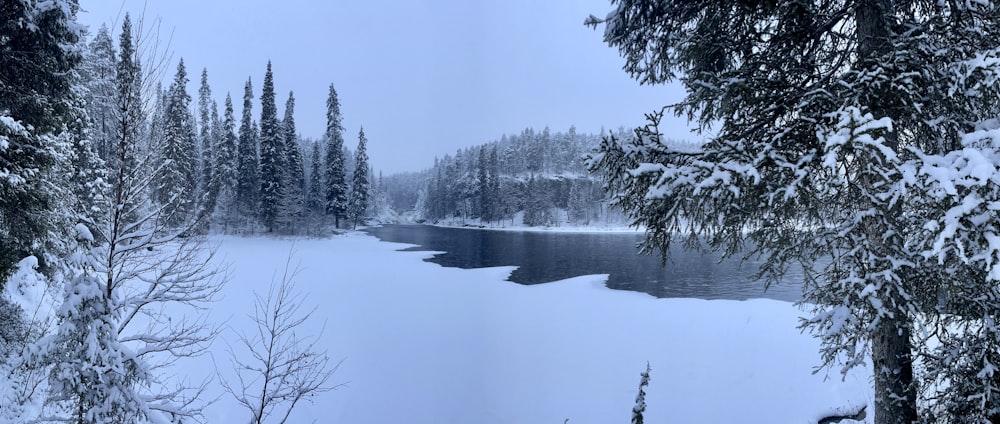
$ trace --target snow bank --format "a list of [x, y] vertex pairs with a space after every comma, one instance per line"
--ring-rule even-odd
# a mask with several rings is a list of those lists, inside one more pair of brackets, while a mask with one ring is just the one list
[[[303, 268], [297, 288], [309, 292], [308, 301], [319, 306], [307, 331], [324, 331], [325, 346], [335, 360], [345, 359], [332, 383], [348, 382], [348, 387], [319, 395], [293, 415], [293, 422], [398, 423], [564, 423], [627, 423], [646, 361], [653, 367], [647, 393], [646, 422], [708, 423], [737, 422], [809, 423], [841, 406], [845, 410], [871, 401], [867, 370], [857, 371], [842, 382], [836, 372], [829, 377], [810, 373], [818, 361], [818, 342], [796, 330], [800, 311], [788, 303], [770, 300], [733, 301], [678, 299], [657, 299], [641, 293], [608, 290], [603, 286], [604, 276], [584, 276], [548, 284], [524, 286], [504, 281], [514, 267], [461, 270], [424, 262], [430, 252], [397, 252], [406, 245], [386, 243], [360, 233], [350, 233], [327, 240], [279, 240], [263, 238], [220, 238], [220, 251], [235, 268], [224, 299], [212, 310], [215, 319], [227, 319], [232, 328], [247, 328], [252, 307], [252, 291], [264, 292], [273, 273], [280, 272], [291, 249]], [[195, 378], [214, 373], [217, 364], [222, 375], [231, 375], [225, 344], [220, 340], [212, 347], [212, 354], [188, 370]], [[210, 423], [244, 421], [247, 415], [225, 396], [208, 410]]]

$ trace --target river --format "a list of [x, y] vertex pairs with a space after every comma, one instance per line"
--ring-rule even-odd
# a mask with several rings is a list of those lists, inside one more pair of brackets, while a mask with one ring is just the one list
[[663, 267], [658, 255], [640, 255], [636, 247], [644, 236], [639, 232], [599, 232], [591, 233], [544, 231], [502, 231], [466, 228], [450, 228], [421, 225], [387, 225], [368, 229], [369, 233], [384, 241], [412, 244], [420, 246], [406, 250], [443, 251], [427, 260], [448, 267], [471, 268], [517, 265], [509, 280], [521, 284], [539, 284], [587, 274], [609, 274], [607, 286], [612, 289], [638, 291], [662, 298], [670, 297], [743, 300], [761, 297], [795, 302], [801, 299], [801, 274], [789, 274], [784, 281], [765, 290], [762, 282], [752, 281], [750, 277], [757, 268], [757, 264], [749, 262], [741, 264], [738, 259], [720, 260], [720, 255], [705, 255], [675, 247], [671, 250], [671, 258]]

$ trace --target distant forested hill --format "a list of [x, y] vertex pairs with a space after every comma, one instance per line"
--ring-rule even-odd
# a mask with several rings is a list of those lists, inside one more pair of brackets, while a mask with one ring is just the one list
[[[609, 199], [602, 189], [600, 181], [588, 173], [584, 164], [584, 156], [598, 146], [602, 135], [578, 133], [573, 126], [564, 132], [553, 132], [547, 127], [540, 131], [529, 128], [516, 135], [506, 135], [495, 141], [459, 150], [455, 154], [437, 158], [431, 168], [422, 172], [399, 174], [386, 177], [383, 185], [390, 207], [399, 212], [409, 211], [410, 218], [420, 221], [460, 224], [549, 226], [570, 225], [626, 225], [623, 215], [609, 207]], [[633, 137], [630, 131], [620, 129], [612, 133], [616, 137]]]

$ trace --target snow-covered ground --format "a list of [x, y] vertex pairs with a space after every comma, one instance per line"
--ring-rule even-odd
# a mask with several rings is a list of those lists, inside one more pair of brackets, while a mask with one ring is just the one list
[[[788, 303], [771, 300], [731, 301], [654, 298], [640, 293], [605, 289], [602, 276], [585, 276], [548, 284], [524, 286], [504, 281], [512, 267], [464, 270], [423, 262], [433, 252], [398, 252], [404, 245], [381, 242], [370, 236], [354, 232], [328, 239], [218, 238], [220, 254], [233, 266], [232, 280], [225, 289], [225, 298], [212, 308], [212, 315], [236, 329], [249, 328], [253, 291], [265, 292], [273, 274], [281, 272], [290, 250], [303, 269], [297, 278], [299, 290], [308, 291], [307, 307], [319, 306], [306, 331], [324, 331], [323, 345], [335, 360], [345, 359], [331, 382], [348, 386], [318, 396], [295, 413], [291, 422], [394, 423], [565, 423], [628, 423], [641, 376], [648, 360], [653, 370], [647, 393], [646, 423], [815, 423], [818, 417], [839, 410], [851, 410], [871, 401], [867, 370], [859, 370], [842, 381], [838, 372], [811, 374], [818, 361], [816, 340], [796, 330], [800, 310]], [[196, 377], [229, 370], [225, 342], [216, 341], [210, 355], [182, 368]], [[248, 416], [227, 396], [209, 408], [207, 418], [214, 423], [239, 422]], [[235, 343], [232, 331], [224, 335]]]

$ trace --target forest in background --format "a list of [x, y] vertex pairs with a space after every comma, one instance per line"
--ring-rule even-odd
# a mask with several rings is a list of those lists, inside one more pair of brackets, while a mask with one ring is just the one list
[[623, 129], [597, 134], [578, 133], [573, 126], [564, 132], [551, 130], [547, 127], [540, 131], [528, 128], [516, 135], [505, 135], [495, 141], [458, 150], [455, 154], [437, 158], [432, 167], [421, 172], [390, 175], [378, 184], [388, 206], [403, 215], [403, 219], [418, 222], [489, 226], [559, 226], [563, 225], [592, 226], [627, 225], [624, 215], [610, 206], [610, 198], [605, 192], [599, 179], [589, 174], [585, 164], [585, 157], [596, 149], [603, 138], [627, 139], [633, 136], [631, 131]]

